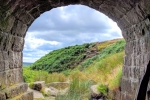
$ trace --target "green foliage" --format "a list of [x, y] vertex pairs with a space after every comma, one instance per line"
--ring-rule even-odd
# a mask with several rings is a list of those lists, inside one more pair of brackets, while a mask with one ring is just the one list
[[97, 88], [99, 92], [105, 95], [107, 94], [108, 90], [108, 86], [107, 86], [103, 84], [99, 84]]
[[79, 66], [78, 64], [78, 68], [81, 69], [87, 68], [87, 67], [96, 62], [98, 62], [102, 59], [109, 55], [114, 54], [120, 52], [122, 52], [124, 50], [125, 42], [124, 40], [119, 40], [121, 41], [118, 41], [115, 43], [109, 46], [106, 46], [106, 48], [102, 50], [99, 54], [90, 58], [89, 58], [81, 63], [80, 64]]
[[124, 56], [124, 52], [122, 52], [118, 53], [109, 55], [102, 59], [98, 62], [96, 62], [94, 63], [95, 67], [96, 67], [104, 73], [110, 72], [112, 70], [117, 67], [121, 65], [123, 65], [123, 61], [124, 57], [122, 56]]
[[[118, 78], [116, 79], [118, 72], [119, 70], [121, 74], [122, 72], [122, 70], [121, 69], [123, 65], [123, 59], [124, 53], [122, 50], [122, 52], [114, 54], [109, 55], [99, 61], [94, 61], [96, 62], [92, 64], [87, 67], [87, 68], [82, 71], [87, 74], [86, 76], [90, 78], [88, 79], [91, 79], [97, 83], [109, 84], [108, 85], [108, 86], [114, 82], [110, 82], [114, 80], [118, 81], [116, 80], [120, 81], [120, 78]], [[117, 84], [116, 82], [116, 86], [119, 86], [118, 82]], [[113, 84], [112, 86], [109, 88], [113, 88]]]
[[[108, 91], [106, 90], [112, 90], [118, 88], [120, 85], [120, 81], [122, 74], [123, 59], [124, 53], [124, 47], [125, 43], [124, 39], [119, 41], [110, 43], [104, 42], [104, 44], [100, 43], [101, 44], [96, 44], [97, 48], [100, 50], [99, 54], [88, 59], [83, 59], [83, 58], [85, 54], [84, 53], [96, 45], [94, 44], [90, 44], [83, 46], [81, 45], [76, 47], [73, 46], [58, 50], [56, 50], [48, 54], [44, 57], [43, 57], [38, 61], [34, 64], [32, 66], [32, 69], [38, 69], [36, 70], [31, 70], [31, 68], [27, 67], [23, 68], [24, 74], [24, 80], [27, 82], [32, 82], [42, 80], [46, 82], [46, 83], [63, 81], [61, 82], [63, 82], [69, 79], [71, 83], [70, 84], [69, 89], [67, 94], [63, 95], [58, 95], [55, 100], [88, 100], [89, 92], [89, 88], [93, 83], [96, 84], [102, 83], [96, 88], [105, 95], [106, 95]], [[43, 69], [44, 70], [48, 70], [48, 72], [44, 71], [40, 71]], [[61, 70], [61, 73], [51, 73], [54, 72], [58, 72], [56, 71], [60, 72]], [[79, 51], [78, 51], [77, 47], [81, 47]], [[74, 65], [78, 67], [74, 68]], [[72, 67], [67, 67], [68, 65]], [[47, 73], [50, 72], [51, 74]], [[80, 61], [81, 63], [78, 62]]]
[[[89, 43], [81, 45], [71, 46], [57, 50], [55, 50], [44, 56], [38, 60], [33, 64], [31, 66], [32, 69], [40, 70], [44, 70], [50, 73], [55, 72], [61, 72], [69, 69], [73, 69], [79, 64], [80, 64], [79, 67], [81, 70], [87, 67], [89, 64], [94, 63], [95, 60], [99, 60], [109, 54], [111, 54], [119, 52], [123, 50], [125, 43], [125, 41], [123, 40], [114, 40], [110, 41], [106, 41], [101, 43]], [[101, 53], [97, 55], [92, 57], [93, 58], [86, 58], [86, 54], [87, 55], [89, 54], [86, 52], [93, 51], [91, 50], [95, 48], [97, 50], [97, 54], [99, 52]], [[65, 73], [66, 75], [68, 74], [66, 73]], [[116, 42], [117, 41], [119, 42]]]
[[89, 89], [92, 83], [90, 80], [85, 80], [87, 81], [83, 80], [82, 80], [78, 78], [75, 78], [71, 81], [68, 92], [66, 95], [58, 95], [55, 100], [84, 100], [84, 98], [89, 98], [90, 94], [89, 96]]
[[41, 81], [45, 81], [45, 83], [56, 82], [63, 82], [67, 80], [64, 74], [60, 73], [55, 73], [49, 74], [48, 72], [39, 70], [40, 71], [35, 70], [31, 70], [31, 68], [29, 67], [23, 67], [23, 73], [24, 81], [30, 83], [30, 82]]
[[72, 46], [71, 46], [57, 50], [55, 50], [46, 55], [38, 60], [33, 64], [31, 66], [32, 69], [40, 70], [44, 70], [49, 72], [50, 73], [55, 72], [59, 72], [63, 71], [67, 69], [73, 69], [75, 66], [77, 64], [82, 60], [84, 59], [84, 54], [86, 51], [86, 49], [89, 49], [92, 45], [93, 47], [94, 43], [88, 44], [87, 42], [87, 44]]

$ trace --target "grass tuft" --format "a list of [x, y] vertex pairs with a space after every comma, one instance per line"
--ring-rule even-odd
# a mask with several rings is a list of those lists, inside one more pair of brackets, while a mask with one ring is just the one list
[[103, 94], [103, 95], [107, 95], [108, 90], [108, 86], [107, 86], [103, 84], [99, 84], [97, 88], [99, 92]]

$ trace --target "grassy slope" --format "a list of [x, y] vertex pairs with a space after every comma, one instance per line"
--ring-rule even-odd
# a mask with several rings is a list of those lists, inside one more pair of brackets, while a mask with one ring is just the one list
[[[38, 60], [33, 64], [31, 66], [32, 69], [40, 70], [44, 70], [50, 73], [55, 72], [59, 72], [64, 71], [68, 69], [73, 69], [82, 62], [89, 58], [90, 58], [98, 54], [104, 49], [108, 46], [109, 46], [116, 42], [118, 40], [111, 40], [113, 41], [108, 41], [97, 43], [89, 43], [81, 45], [71, 46], [64, 48], [56, 50], [55, 50], [44, 56]], [[89, 61], [88, 61], [89, 63], [91, 62]]]
[[[124, 47], [125, 43], [124, 39], [119, 41], [112, 44], [112, 43], [103, 42], [106, 44], [110, 44], [108, 45], [102, 46], [102, 44], [100, 45], [98, 45], [100, 50], [101, 52], [97, 55], [90, 58], [88, 58], [82, 62], [74, 69], [69, 69], [60, 73], [56, 73], [48, 74], [48, 72], [42, 71], [34, 71], [29, 68], [24, 68], [24, 77], [26, 82], [31, 82], [40, 80], [44, 80], [47, 83], [58, 81], [65, 81], [69, 79], [70, 79], [71, 83], [69, 90], [69, 91], [73, 91], [68, 94], [62, 97], [63, 96], [58, 96], [56, 100], [76, 100], [72, 97], [78, 98], [76, 97], [81, 98], [77, 100], [83, 100], [84, 97], [88, 98], [88, 90], [91, 83], [100, 84], [98, 88], [100, 92], [105, 92], [105, 88], [102, 87], [106, 86], [110, 90], [114, 90], [119, 87], [120, 83], [120, 79], [122, 75], [123, 58], [124, 54]], [[100, 49], [101, 47], [104, 49]], [[83, 87], [83, 86], [85, 86], [87, 87]], [[69, 99], [66, 98], [71, 98]]]

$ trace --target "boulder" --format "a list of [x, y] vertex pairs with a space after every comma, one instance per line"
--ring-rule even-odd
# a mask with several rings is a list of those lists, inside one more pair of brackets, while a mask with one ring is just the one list
[[37, 99], [44, 99], [44, 97], [42, 93], [38, 91], [28, 88], [28, 91], [33, 92], [33, 97]]
[[103, 95], [98, 91], [97, 86], [99, 85], [93, 85], [90, 87], [90, 91], [91, 97], [98, 97]]
[[51, 95], [49, 96], [54, 96], [54, 97], [58, 95], [64, 95], [68, 92], [68, 88], [67, 88], [60, 90], [53, 87], [48, 87], [50, 88], [45, 88], [45, 93]]
[[106, 100], [105, 97], [106, 99], [105, 95], [102, 94], [104, 93], [99, 92], [97, 88], [99, 86], [97, 85], [92, 85], [90, 88], [91, 100]]
[[45, 85], [45, 81], [36, 81], [38, 82], [34, 82], [32, 88], [33, 89], [39, 91], [41, 91], [42, 87], [43, 89]]

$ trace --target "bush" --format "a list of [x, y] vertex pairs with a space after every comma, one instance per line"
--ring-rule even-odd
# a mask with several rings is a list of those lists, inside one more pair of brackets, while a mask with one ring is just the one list
[[90, 49], [90, 46], [94, 44], [92, 43], [87, 43], [87, 44], [72, 46], [71, 46], [64, 48], [56, 50], [53, 51], [46, 55], [42, 57], [33, 64], [31, 66], [32, 69], [40, 70], [44, 70], [50, 73], [57, 72], [65, 71], [67, 69], [73, 69], [77, 63], [81, 63], [80, 62], [84, 57], [85, 51], [86, 49]]
[[30, 67], [24, 67], [23, 69], [23, 73], [24, 81], [28, 83], [29, 83], [37, 81], [45, 81], [45, 83], [58, 82], [65, 82], [67, 79], [65, 75], [61, 73], [55, 73], [49, 74], [49, 73], [45, 71], [40, 71], [42, 70], [39, 71], [35, 70], [31, 70]]
[[114, 54], [121, 52], [125, 51], [124, 50], [125, 42], [124, 40], [119, 40], [121, 41], [118, 41], [115, 43], [109, 46], [107, 46], [103, 49], [102, 50], [98, 55], [92, 57], [87, 59], [87, 60], [84, 61], [79, 65], [78, 66], [79, 69], [84, 69], [93, 64], [96, 62], [98, 62], [106, 57], [106, 56]]
[[99, 92], [105, 95], [108, 93], [108, 86], [107, 86], [103, 84], [99, 84], [97, 88]]

